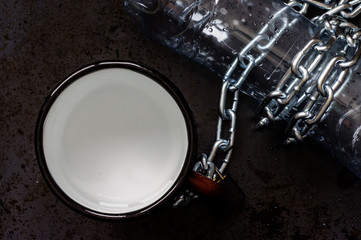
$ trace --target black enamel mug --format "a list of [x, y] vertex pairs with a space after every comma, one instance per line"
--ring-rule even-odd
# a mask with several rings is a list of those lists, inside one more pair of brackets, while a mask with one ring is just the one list
[[108, 219], [128, 218], [144, 214], [169, 199], [183, 183], [196, 150], [196, 132], [192, 114], [183, 96], [169, 80], [156, 72], [131, 62], [112, 61], [93, 64], [76, 71], [59, 84], [46, 99], [38, 118], [36, 133], [36, 148], [38, 161], [43, 175], [50, 188], [61, 200], [74, 209], [88, 215]]

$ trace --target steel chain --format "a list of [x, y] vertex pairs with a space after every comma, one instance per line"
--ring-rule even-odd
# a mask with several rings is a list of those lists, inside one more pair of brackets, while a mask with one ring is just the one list
[[[305, 15], [311, 5], [326, 11], [322, 15], [311, 19], [314, 23], [321, 26], [321, 30], [316, 35], [293, 59], [291, 66], [274, 90], [270, 92], [260, 105], [259, 112], [265, 114], [256, 126], [261, 127], [279, 119], [284, 115], [289, 115], [291, 110], [297, 109], [288, 125], [292, 136], [285, 141], [289, 142], [302, 141], [309, 131], [324, 115], [331, 104], [336, 91], [340, 88], [345, 81], [350, 67], [357, 62], [361, 54], [360, 42], [361, 38], [361, 30], [356, 26], [345, 19], [356, 17], [361, 11], [361, 0], [341, 0], [337, 1], [327, 0], [322, 1], [316, 0], [289, 0], [288, 5], [298, 10], [300, 14]], [[218, 177], [224, 179], [223, 173], [229, 162], [233, 149], [236, 121], [236, 112], [239, 99], [239, 90], [253, 68], [265, 58], [275, 43], [290, 24], [285, 17], [283, 26], [272, 36], [266, 33], [270, 31], [269, 26], [272, 20], [265, 25], [261, 30], [237, 56], [224, 76], [219, 105], [217, 130], [216, 139], [208, 156], [203, 153], [200, 160], [195, 165], [193, 170], [201, 173], [206, 177], [216, 182]], [[188, 189], [183, 195], [179, 196], [174, 204], [175, 207], [187, 204], [191, 199], [199, 197]], [[329, 61], [323, 70], [319, 70], [330, 49], [338, 45], [340, 41], [344, 42], [343, 48], [338, 49], [338, 54]], [[220, 166], [216, 166], [215, 160], [220, 151], [225, 155]], [[227, 95], [233, 95], [231, 106], [227, 107]], [[223, 131], [226, 124], [228, 124], [227, 131]], [[350, 49], [354, 52], [349, 55]], [[239, 73], [238, 78], [233, 77]], [[284, 9], [279, 10], [280, 14]]]
[[[294, 58], [289, 69], [279, 82], [274, 90], [269, 93], [261, 103], [258, 112], [262, 116], [256, 127], [260, 128], [269, 124], [282, 118], [287, 118], [294, 113], [287, 127], [287, 129], [291, 136], [284, 143], [289, 143], [301, 141], [306, 137], [312, 127], [320, 121], [331, 104], [335, 94], [345, 81], [347, 77], [349, 70], [358, 60], [361, 54], [361, 49], [360, 45], [361, 33], [360, 29], [355, 25], [345, 19], [354, 17], [361, 12], [361, 0], [354, 0], [352, 1], [342, 0], [337, 3], [333, 1], [297, 0], [292, 0], [287, 4], [294, 8], [298, 7], [300, 14], [305, 14], [310, 5], [319, 7], [327, 12], [312, 20], [321, 27], [320, 31], [316, 35]], [[328, 52], [331, 48], [338, 53], [324, 66], [326, 57], [330, 58]], [[325, 69], [320, 70], [321, 64]], [[302, 109], [300, 112], [296, 109]]]
[[353, 18], [360, 14], [361, 12], [361, 0], [341, 0], [337, 1], [333, 0], [326, 0], [322, 1], [318, 0], [290, 0], [287, 4], [292, 7], [297, 7], [301, 9], [303, 11], [298, 11], [302, 14], [305, 14], [310, 6], [313, 6], [326, 11], [324, 14], [330, 16], [332, 16], [338, 14], [343, 18], [347, 19], [349, 18]]
[[[287, 8], [283, 8], [276, 14], [242, 50], [233, 61], [224, 76], [223, 81], [218, 109], [218, 122], [217, 126], [216, 139], [208, 156], [203, 152], [201, 156], [201, 160], [196, 163], [193, 170], [201, 174], [214, 181], [218, 181], [224, 179], [224, 171], [229, 163], [232, 154], [235, 136], [236, 118], [236, 112], [239, 100], [240, 88], [253, 68], [261, 62], [267, 55], [289, 25], [288, 18], [281, 18], [282, 24], [278, 29], [269, 26], [274, 24], [275, 19]], [[187, 204], [190, 198], [195, 198], [199, 196], [187, 190], [184, 194], [178, 197], [173, 205], [175, 207]], [[218, 167], [215, 162], [216, 158], [219, 154], [223, 154], [223, 158]], [[231, 95], [233, 101], [226, 101], [230, 96]], [[228, 128], [225, 127], [227, 124]]]
[[295, 0], [291, 0], [286, 4], [295, 9], [299, 8], [297, 9], [299, 9], [297, 12], [302, 15], [306, 14], [308, 10], [309, 6], [309, 4], [303, 1]]

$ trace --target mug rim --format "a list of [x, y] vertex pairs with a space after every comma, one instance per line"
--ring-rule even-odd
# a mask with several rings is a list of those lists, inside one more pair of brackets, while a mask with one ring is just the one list
[[[56, 86], [46, 98], [40, 110], [36, 124], [35, 135], [35, 148], [38, 164], [42, 175], [51, 191], [55, 194], [55, 196], [72, 209], [87, 216], [108, 220], [115, 220], [138, 217], [154, 209], [166, 201], [180, 188], [188, 174], [191, 164], [195, 157], [197, 146], [197, 136], [194, 118], [193, 114], [186, 100], [180, 91], [168, 78], [156, 71], [130, 61], [102, 61], [88, 65], [77, 70], [68, 76]], [[59, 186], [51, 175], [45, 157], [43, 145], [43, 129], [45, 120], [49, 111], [56, 100], [67, 87], [82, 77], [93, 72], [111, 68], [115, 68], [126, 69], [134, 71], [148, 77], [160, 85], [172, 98], [176, 103], [183, 115], [187, 131], [188, 144], [186, 156], [180, 173], [169, 190], [153, 203], [138, 210], [132, 211], [125, 213], [105, 213], [88, 208], [78, 203], [66, 194]]]

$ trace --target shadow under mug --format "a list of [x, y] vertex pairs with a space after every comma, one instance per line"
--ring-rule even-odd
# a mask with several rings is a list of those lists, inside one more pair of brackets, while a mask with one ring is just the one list
[[36, 154], [41, 171], [50, 188], [61, 200], [74, 209], [88, 215], [108, 219], [117, 219], [133, 217], [146, 213], [170, 198], [183, 183], [195, 154], [196, 148], [196, 131], [192, 113], [183, 96], [171, 82], [162, 75], [132, 62], [112, 61], [93, 64], [76, 71], [59, 84], [47, 98], [40, 112], [36, 129]]

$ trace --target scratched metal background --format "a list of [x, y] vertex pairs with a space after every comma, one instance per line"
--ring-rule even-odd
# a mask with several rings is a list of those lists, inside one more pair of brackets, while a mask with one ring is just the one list
[[34, 151], [34, 131], [38, 112], [46, 96], [63, 78], [78, 68], [99, 60], [131, 60], [161, 72], [175, 83], [183, 93], [194, 113], [198, 129], [200, 150], [209, 149], [213, 140], [216, 123], [216, 109], [221, 81], [204, 68], [170, 51], [144, 35], [125, 15], [122, 1], [91, 1], [19, 0], [17, 1], [0, 1], [0, 188], [0, 239], [290, 239], [295, 240], [318, 239], [361, 239], [361, 182], [353, 177], [340, 163], [318, 147], [311, 143], [287, 148], [281, 145], [282, 139], [277, 133], [277, 129], [258, 131], [253, 130], [253, 114], [256, 104], [246, 97], [242, 96], [237, 126], [238, 131], [231, 169], [231, 173], [246, 195], [246, 201], [232, 211], [217, 217], [212, 213], [213, 208], [205, 207], [198, 200], [188, 207], [174, 210], [166, 205], [144, 217], [124, 222], [108, 222], [95, 220], [81, 215], [68, 208], [52, 194], [40, 174]]

